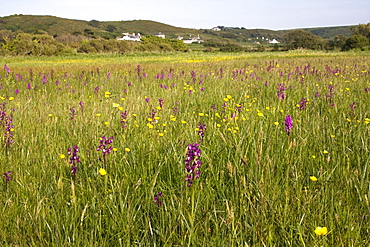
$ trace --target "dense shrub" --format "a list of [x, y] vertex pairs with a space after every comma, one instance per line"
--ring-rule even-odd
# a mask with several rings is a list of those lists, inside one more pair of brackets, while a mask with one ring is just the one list
[[368, 45], [369, 45], [368, 39], [364, 36], [359, 34], [354, 34], [356, 35], [353, 35], [347, 39], [343, 47], [343, 50], [360, 49], [362, 49]]
[[20, 33], [13, 39], [9, 41], [2, 45], [2, 54], [17, 55], [29, 55], [42, 56], [44, 55], [49, 56], [70, 53], [72, 52], [72, 49], [67, 47], [63, 44], [56, 41], [52, 36], [45, 34], [36, 34]]

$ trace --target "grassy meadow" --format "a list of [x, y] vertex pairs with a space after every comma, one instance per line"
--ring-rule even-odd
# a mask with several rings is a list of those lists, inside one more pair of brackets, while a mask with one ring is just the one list
[[0, 246], [370, 246], [370, 152], [370, 53], [325, 53], [300, 51], [284, 53], [231, 54], [184, 53], [116, 56], [30, 57], [2, 57], [0, 73], [0, 162], [1, 182]]

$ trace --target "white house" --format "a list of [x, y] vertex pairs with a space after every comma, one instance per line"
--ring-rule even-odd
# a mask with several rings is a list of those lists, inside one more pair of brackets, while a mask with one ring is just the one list
[[139, 32], [138, 34], [132, 33], [133, 34], [125, 33], [121, 33], [124, 35], [121, 37], [117, 38], [117, 40], [135, 41], [139, 41], [140, 42], [141, 40], [141, 36]]
[[161, 37], [161, 38], [165, 39], [165, 34], [164, 34], [160, 32], [158, 33], [152, 34], [155, 36]]
[[214, 27], [210, 30], [213, 31], [221, 31], [221, 28], [217, 27]]
[[205, 42], [202, 40], [201, 40], [199, 35], [196, 37], [194, 37], [190, 36], [190, 38], [186, 40], [184, 40], [182, 41], [186, 44], [197, 43]]
[[271, 44], [276, 44], [281, 43], [275, 39], [271, 40], [268, 42]]

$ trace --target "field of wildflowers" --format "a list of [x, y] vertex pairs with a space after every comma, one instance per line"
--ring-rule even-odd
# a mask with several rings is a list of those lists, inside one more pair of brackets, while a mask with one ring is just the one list
[[0, 170], [3, 175], [1, 182], [0, 246], [367, 246], [370, 242], [370, 152], [370, 54], [308, 54], [208, 55], [203, 53], [188, 55], [157, 55], [138, 57], [12, 58], [1, 58], [0, 83]]

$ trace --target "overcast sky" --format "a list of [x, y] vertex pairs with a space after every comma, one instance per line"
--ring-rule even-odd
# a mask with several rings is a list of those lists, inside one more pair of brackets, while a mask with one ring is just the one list
[[276, 30], [312, 27], [322, 27], [364, 24], [370, 22], [370, 0], [274, 0], [177, 0], [56, 0], [0, 0], [0, 17], [16, 14], [49, 15], [70, 19], [108, 21], [151, 20], [171, 25], [177, 27], [207, 29], [217, 26], [236, 27], [244, 27], [248, 29], [261, 28]]

